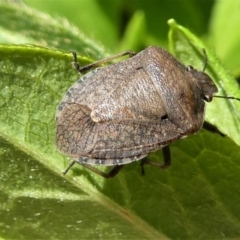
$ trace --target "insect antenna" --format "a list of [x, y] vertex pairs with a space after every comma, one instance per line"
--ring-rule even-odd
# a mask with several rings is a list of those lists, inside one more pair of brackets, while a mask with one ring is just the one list
[[212, 97], [220, 98], [231, 99], [235, 100], [240, 101], [240, 98], [238, 98], [230, 96], [221, 96], [215, 95]]
[[[206, 51], [205, 49], [202, 49], [204, 57], [204, 62], [203, 71], [202, 69], [203, 73], [206, 69], [208, 64], [208, 60], [207, 56]], [[220, 98], [231, 99], [235, 100], [240, 101], [240, 98], [229, 96], [221, 96], [215, 95], [212, 97]]]
[[207, 56], [206, 51], [205, 49], [202, 49], [204, 57], [204, 64], [202, 72], [204, 72], [206, 69], [208, 64], [208, 60]]

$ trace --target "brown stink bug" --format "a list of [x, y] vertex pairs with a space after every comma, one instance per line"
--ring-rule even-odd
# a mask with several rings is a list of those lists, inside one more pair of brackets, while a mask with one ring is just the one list
[[[203, 127], [214, 132], [219, 132], [215, 127], [204, 122], [204, 114], [205, 102], [210, 102], [218, 89], [210, 77], [202, 71], [198, 71], [190, 66], [186, 67], [164, 49], [157, 47], [150, 47], [137, 54], [128, 51], [83, 67], [79, 66], [75, 51], [73, 54], [75, 67], [81, 74], [93, 68], [96, 69], [83, 76], [69, 89], [59, 105], [56, 115], [57, 128], [56, 143], [59, 151], [73, 159], [69, 166], [64, 172], [65, 174], [75, 162], [82, 165], [106, 178], [115, 176], [120, 170], [124, 164], [143, 159], [143, 163], [147, 163], [164, 168], [170, 165], [171, 160], [169, 144], [186, 136], [196, 133]], [[159, 149], [163, 149], [164, 164], [158, 164], [145, 158], [149, 153]], [[102, 67], [95, 67], [128, 54], [129, 59]], [[115, 166], [109, 173], [105, 173], [90, 165], [96, 165]]]

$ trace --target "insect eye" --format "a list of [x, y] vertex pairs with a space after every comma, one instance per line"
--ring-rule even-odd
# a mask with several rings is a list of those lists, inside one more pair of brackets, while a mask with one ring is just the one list
[[187, 71], [192, 71], [194, 68], [190, 65], [189, 65], [186, 67]]
[[211, 102], [212, 100], [212, 98], [213, 96], [206, 95], [202, 98], [207, 102]]

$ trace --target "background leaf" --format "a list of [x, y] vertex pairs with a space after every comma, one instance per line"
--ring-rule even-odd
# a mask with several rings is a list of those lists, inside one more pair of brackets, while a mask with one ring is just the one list
[[[209, 46], [187, 29], [192, 29], [205, 40], [211, 42], [211, 36], [208, 32], [208, 25], [211, 20], [211, 8], [216, 6], [214, 1], [182, 1], [93, 1], [68, 1], [58, 1], [59, 8], [56, 8], [56, 3], [47, 1], [30, 1], [28, 3], [50, 12], [54, 17], [30, 8], [21, 3], [0, 1], [0, 41], [7, 44], [0, 45], [0, 200], [0, 237], [4, 239], [220, 239], [237, 239], [240, 235], [240, 221], [239, 162], [240, 156], [239, 145], [239, 103], [217, 99], [207, 105], [207, 119], [218, 126], [228, 137], [221, 137], [203, 130], [198, 134], [171, 144], [172, 158], [172, 166], [164, 171], [149, 166], [145, 166], [146, 176], [140, 176], [141, 169], [138, 162], [126, 165], [116, 178], [105, 180], [79, 166], [73, 167], [65, 177], [60, 172], [67, 166], [69, 159], [59, 154], [55, 146], [55, 122], [54, 117], [57, 106], [67, 89], [80, 78], [71, 65], [72, 57], [68, 50], [75, 49], [79, 52], [78, 58], [81, 66], [107, 55], [109, 50], [117, 52], [123, 42], [126, 48], [133, 47], [135, 51], [150, 44], [167, 45], [167, 20], [173, 16], [187, 28], [170, 21], [170, 50], [187, 65], [191, 64], [198, 69], [202, 69], [203, 63], [201, 48], [205, 48], [209, 59], [208, 72], [216, 82], [222, 94], [239, 96], [239, 86], [220, 63]], [[162, 161], [161, 151], [148, 155], [153, 160]], [[67, 21], [58, 15], [63, 15], [78, 26], [80, 30]], [[83, 30], [93, 37], [97, 42], [83, 34]], [[15, 45], [20, 43], [27, 43], [32, 45]], [[104, 44], [105, 48], [101, 47], [100, 41]], [[136, 42], [141, 37], [141, 43]]]
[[79, 54], [83, 54], [88, 56], [101, 58], [104, 56], [104, 52], [103, 47], [101, 47], [94, 41], [88, 38], [74, 26], [70, 24], [66, 19], [58, 17], [54, 18], [50, 17], [48, 14], [40, 12], [34, 9], [28, 7], [21, 3], [17, 4], [6, 4], [5, 1], [0, 1], [0, 8], [2, 13], [5, 13], [0, 15], [0, 24], [1, 33], [0, 38], [1, 42], [8, 43], [13, 43], [17, 44], [26, 43], [37, 44], [43, 46], [50, 47], [54, 47], [67, 50], [68, 51], [72, 49], [77, 50]]
[[217, 53], [221, 60], [224, 60], [226, 65], [236, 76], [240, 76], [240, 40], [239, 42], [240, 36], [240, 32], [236, 29], [240, 29], [239, 1], [236, 0], [228, 1], [221, 0], [216, 2], [216, 4], [213, 10], [212, 18], [210, 24], [210, 29], [211, 37], [210, 42], [212, 46]]
[[118, 45], [124, 35], [130, 20], [136, 11], [143, 11], [145, 16], [148, 34], [145, 41], [142, 45], [131, 50], [139, 51], [140, 49], [149, 45], [156, 44], [167, 47], [167, 37], [168, 27], [166, 23], [168, 19], [173, 17], [185, 25], [196, 30], [199, 35], [204, 35], [207, 31], [206, 25], [207, 26], [214, 0], [205, 1], [199, 0], [192, 1], [188, 0], [170, 0], [158, 1], [152, 0], [148, 1], [142, 0], [117, 0], [113, 1], [107, 0], [103, 1], [99, 0], [83, 1], [70, 1], [58, 0], [57, 9], [54, 1], [39, 1], [25, 0], [24, 2], [41, 10], [46, 11], [56, 16], [60, 14], [73, 22], [77, 26], [94, 39], [101, 42], [109, 49], [113, 51], [118, 50]]

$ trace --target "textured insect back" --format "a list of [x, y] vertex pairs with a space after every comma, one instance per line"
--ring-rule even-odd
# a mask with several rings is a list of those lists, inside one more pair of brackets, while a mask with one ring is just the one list
[[[185, 66], [164, 49], [156, 47], [151, 47], [146, 49], [148, 54], [144, 65], [152, 79], [162, 100], [163, 104], [161, 106], [165, 108], [168, 119], [182, 131], [182, 135], [185, 136], [197, 132], [201, 128], [204, 121], [204, 112], [205, 104], [198, 80], [195, 76], [201, 76], [206, 74]], [[175, 139], [178, 139], [177, 134]]]
[[[217, 88], [210, 77], [202, 71], [198, 71], [190, 66], [186, 67], [164, 49], [157, 47], [150, 47], [135, 55], [132, 51], [128, 51], [83, 67], [78, 64], [75, 52], [73, 54], [75, 68], [82, 73], [97, 66], [98, 68], [82, 76], [66, 93], [59, 105], [56, 116], [57, 125], [56, 142], [59, 151], [73, 159], [69, 166], [64, 172], [65, 174], [75, 162], [76, 162], [104, 177], [113, 177], [118, 173], [124, 164], [143, 159], [142, 163], [147, 163], [155, 166], [164, 168], [170, 165], [171, 159], [169, 147], [170, 143], [184, 137], [198, 132], [202, 126], [212, 131], [218, 132], [216, 128], [204, 123], [205, 101], [210, 102], [217, 91]], [[163, 152], [164, 163], [156, 163], [145, 158], [150, 153], [162, 148]], [[99, 68], [99, 63], [104, 63], [128, 54], [129, 59]], [[104, 165], [115, 167], [107, 174], [102, 172], [90, 165]]]
[[[56, 144], [60, 152], [69, 156], [75, 158], [79, 156], [79, 154], [86, 154], [94, 148], [90, 142], [93, 142], [95, 130], [94, 129], [95, 123], [89, 120], [89, 114], [91, 113], [91, 109], [85, 104], [81, 104], [81, 96], [84, 96], [84, 91], [79, 90], [82, 89], [87, 88], [88, 85], [91, 84], [91, 76], [98, 71], [97, 69], [92, 72], [90, 72], [85, 75], [78, 81], [74, 85], [70, 87], [65, 95], [62, 100], [57, 110], [56, 116], [57, 122], [57, 131]], [[78, 130], [82, 128], [78, 126], [84, 126], [84, 131], [81, 132]]]

